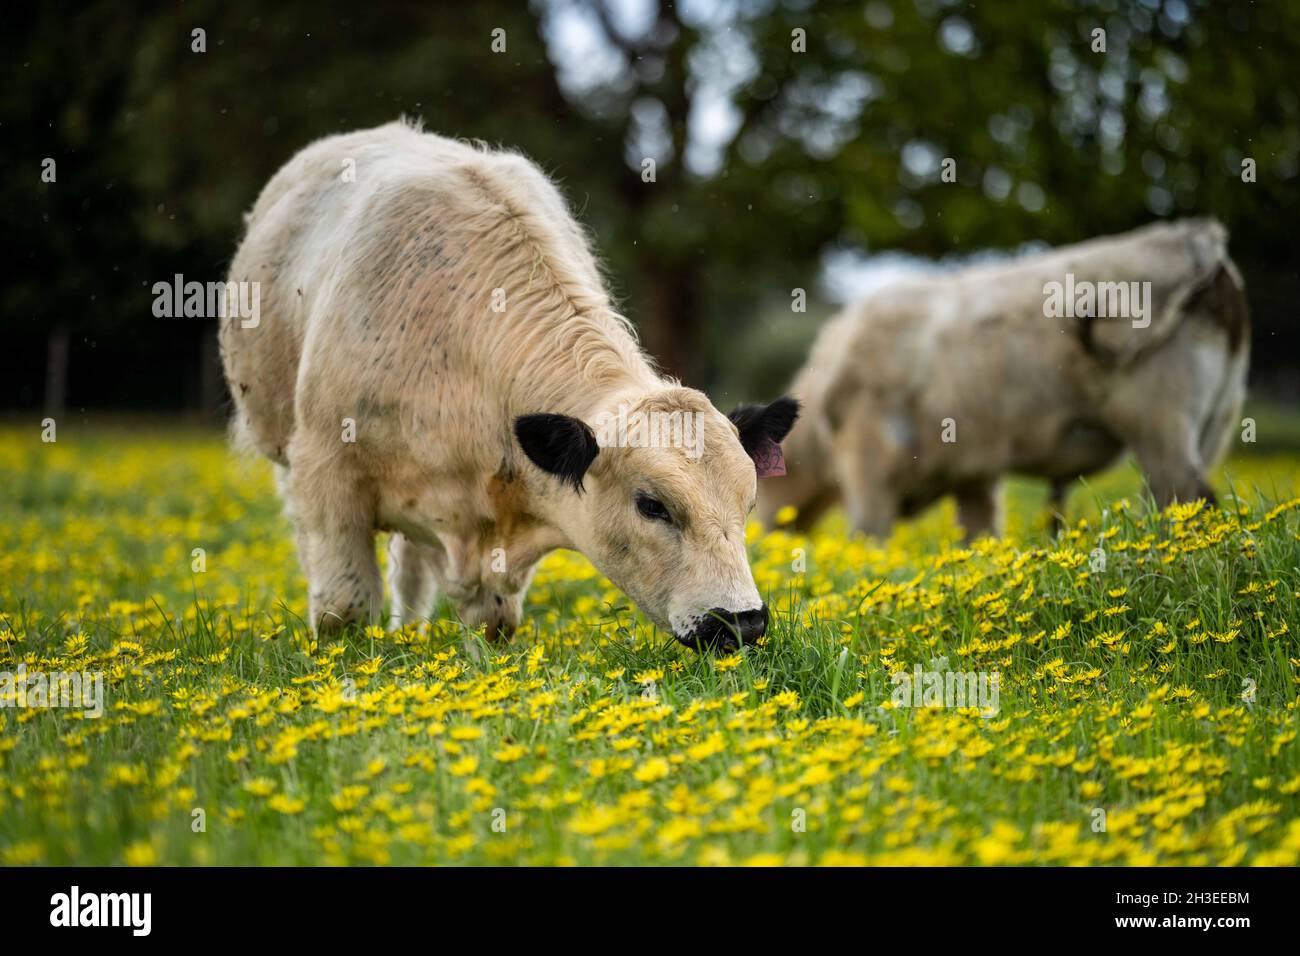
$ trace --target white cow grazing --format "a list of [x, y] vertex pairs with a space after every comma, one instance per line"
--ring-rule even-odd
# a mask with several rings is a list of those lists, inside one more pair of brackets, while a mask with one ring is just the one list
[[[523, 596], [539, 558], [556, 547], [578, 549], [683, 644], [727, 648], [763, 635], [768, 617], [748, 564], [743, 527], [756, 495], [756, 461], [786, 435], [798, 409], [788, 398], [722, 416], [702, 394], [656, 375], [624, 318], [614, 312], [583, 234], [552, 183], [522, 156], [480, 148], [396, 124], [318, 140], [276, 173], [252, 209], [229, 279], [260, 283], [260, 321], [231, 318], [221, 329], [222, 354], [242, 439], [275, 462], [310, 587], [310, 622], [321, 629], [378, 619], [383, 599], [373, 534], [389, 529], [393, 610], [400, 622], [428, 616], [439, 593], [452, 599], [465, 623], [507, 636], [520, 620]], [[677, 422], [676, 440], [597, 442], [594, 425], [656, 417]]]
[[851, 306], [824, 328], [792, 391], [805, 413], [785, 444], [790, 475], [764, 483], [761, 512], [769, 526], [782, 505], [799, 507], [799, 527], [807, 527], [827, 505], [842, 499], [855, 527], [866, 533], [885, 535], [896, 518], [913, 514], [945, 494], [954, 494], [967, 535], [996, 530], [995, 490], [1001, 475], [1016, 472], [1050, 479], [1057, 512], [1070, 481], [1105, 468], [1127, 447], [1135, 454], [1159, 503], [1213, 496], [1206, 479], [1237, 421], [1244, 395], [1249, 345], [1248, 313], [1240, 274], [1228, 256], [1225, 228], [1207, 219], [1159, 224], [1022, 258], [900, 281]]

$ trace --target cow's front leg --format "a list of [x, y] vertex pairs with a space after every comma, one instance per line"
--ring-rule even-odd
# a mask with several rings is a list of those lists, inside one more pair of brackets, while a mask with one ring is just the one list
[[290, 511], [297, 525], [300, 560], [309, 583], [309, 623], [318, 634], [333, 634], [350, 624], [373, 624], [378, 622], [382, 607], [383, 592], [379, 568], [374, 548], [374, 517], [355, 483], [350, 483], [343, 473], [326, 468], [308, 470], [294, 465], [290, 471]]
[[853, 529], [859, 533], [884, 539], [888, 538], [898, 513], [899, 503], [886, 477], [896, 451], [894, 445], [872, 419], [871, 413], [864, 407], [853, 411], [835, 437], [833, 445], [833, 462], [843, 504]]
[[394, 533], [390, 538], [388, 546], [389, 568], [389, 586], [392, 602], [390, 625], [396, 628], [411, 623], [427, 621], [433, 613], [438, 594], [435, 573], [435, 553], [431, 546], [414, 542], [399, 533]]
[[1205, 468], [1199, 456], [1198, 431], [1190, 421], [1167, 416], [1167, 420], [1145, 430], [1132, 440], [1133, 451], [1146, 475], [1150, 490], [1158, 506], [1163, 509], [1175, 501], [1190, 502], [1203, 497], [1211, 505], [1216, 504], [1216, 497], [1208, 481]]
[[382, 606], [382, 589], [379, 569], [375, 554], [372, 529], [323, 521], [303, 527], [302, 545], [308, 554], [310, 622], [319, 634], [330, 636], [350, 624], [366, 625], [378, 622]]

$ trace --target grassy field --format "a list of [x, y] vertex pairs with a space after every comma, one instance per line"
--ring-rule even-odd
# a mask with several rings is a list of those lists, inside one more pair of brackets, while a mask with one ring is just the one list
[[[315, 646], [303, 626], [305, 587], [265, 464], [232, 458], [219, 435], [195, 430], [67, 427], [48, 445], [33, 426], [0, 430], [0, 671], [103, 673], [104, 716], [38, 706], [0, 708], [0, 862], [7, 864], [632, 864], [1295, 864], [1300, 861], [1300, 746], [1296, 742], [1300, 647], [1300, 457], [1277, 452], [1231, 460], [1215, 479], [1231, 511], [1185, 506], [1148, 518], [1136, 473], [1126, 465], [1072, 496], [1070, 532], [1053, 542], [1042, 519], [1043, 488], [1021, 481], [1008, 491], [1009, 537], [960, 547], [949, 505], [875, 543], [849, 537], [834, 516], [810, 539], [750, 530], [756, 577], [775, 615], [765, 644], [730, 657], [696, 656], [655, 631], [580, 556], [561, 552], [546, 560], [529, 595], [530, 622], [509, 645], [488, 647], [448, 619], [422, 633], [373, 630]], [[897, 698], [894, 673], [997, 675], [997, 706], [914, 706]]]

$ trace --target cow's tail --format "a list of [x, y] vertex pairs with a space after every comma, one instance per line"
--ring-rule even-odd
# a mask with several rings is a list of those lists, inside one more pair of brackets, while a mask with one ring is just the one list
[[1218, 328], [1224, 336], [1224, 359], [1223, 372], [1214, 390], [1214, 399], [1202, 426], [1198, 442], [1202, 460], [1207, 467], [1212, 467], [1222, 458], [1231, 436], [1238, 426], [1245, 396], [1249, 360], [1250, 326], [1249, 307], [1241, 274], [1231, 259], [1225, 258], [1210, 283], [1199, 292], [1193, 308], [1198, 321], [1208, 321]]

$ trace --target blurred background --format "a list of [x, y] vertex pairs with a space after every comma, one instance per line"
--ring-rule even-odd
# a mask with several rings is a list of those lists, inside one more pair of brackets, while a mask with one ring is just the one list
[[[1211, 214], [1226, 222], [1253, 308], [1252, 396], [1279, 405], [1300, 403], [1300, 256], [1295, 247], [1300, 168], [1300, 3], [1238, 0], [872, 0], [868, 2], [584, 0], [455, 3], [140, 2], [23, 3], [6, 12], [0, 121], [7, 169], [0, 186], [10, 273], [2, 287], [0, 318], [11, 352], [0, 388], [0, 410], [146, 411], [222, 420], [226, 401], [212, 320], [153, 317], [154, 282], [222, 280], [242, 230], [242, 215], [277, 168], [313, 138], [414, 116], [435, 132], [521, 149], [555, 177], [598, 246], [615, 295], [662, 366], [719, 400], [770, 396], [785, 385], [818, 328], [839, 303], [929, 259], [955, 263], [1125, 230], [1158, 218]], [[942, 158], [957, 159], [957, 182], [941, 182]], [[807, 290], [807, 312], [791, 310], [793, 289]], [[643, 159], [656, 160], [656, 182], [642, 182]], [[1242, 182], [1244, 159], [1254, 160], [1255, 182]]]

